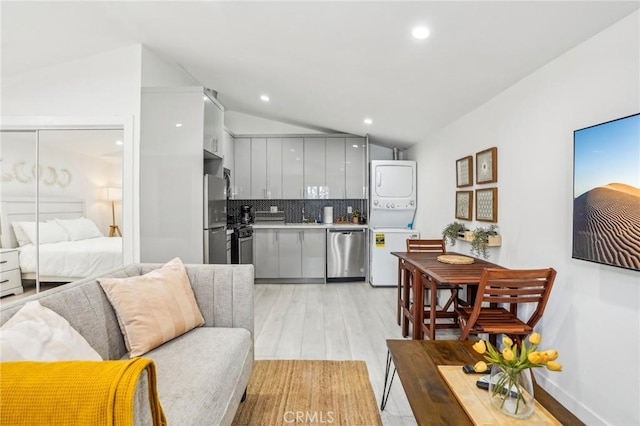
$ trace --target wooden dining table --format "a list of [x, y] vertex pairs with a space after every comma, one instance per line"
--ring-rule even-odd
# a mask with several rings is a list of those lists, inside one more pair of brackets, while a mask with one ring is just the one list
[[[481, 275], [485, 268], [504, 268], [498, 265], [475, 257], [472, 264], [456, 264], [444, 263], [436, 260], [442, 253], [425, 252], [392, 252], [391, 254], [398, 257], [398, 281], [399, 291], [402, 286], [402, 279], [406, 284], [409, 273], [414, 284], [414, 302], [424, 300], [424, 288], [430, 289], [430, 306], [435, 308], [430, 309], [429, 324], [424, 324], [424, 309], [413, 309], [412, 322], [412, 339], [423, 339], [425, 331], [431, 341], [435, 339], [436, 323], [437, 285], [442, 284], [477, 287], [480, 281]], [[472, 296], [468, 303], [472, 303], [475, 295], [475, 287], [466, 292]], [[450, 255], [461, 255], [457, 253], [446, 252]]]

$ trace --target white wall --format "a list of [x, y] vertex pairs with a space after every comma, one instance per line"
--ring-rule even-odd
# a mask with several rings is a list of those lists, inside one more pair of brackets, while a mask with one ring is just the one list
[[259, 134], [312, 134], [325, 133], [314, 129], [292, 125], [277, 121], [229, 110], [225, 110], [225, 127], [232, 133], [236, 135]]
[[[636, 12], [538, 70], [482, 106], [411, 149], [408, 157], [419, 162], [419, 196], [415, 225], [423, 236], [438, 236], [446, 225], [454, 220], [455, 160], [493, 146], [498, 147], [499, 226], [503, 237], [503, 247], [491, 250], [490, 261], [512, 268], [553, 266], [558, 273], [547, 310], [538, 328], [543, 336], [542, 348], [557, 348], [565, 370], [561, 373], [537, 374], [540, 383], [568, 408], [588, 424], [606, 424], [623, 425], [640, 424], [640, 273], [571, 259], [573, 189], [572, 184], [573, 130], [640, 112], [640, 12]], [[468, 253], [469, 245], [459, 241], [454, 250]]]
[[143, 87], [183, 86], [200, 86], [201, 84], [193, 77], [187, 73], [177, 64], [166, 61], [146, 46], [142, 46], [141, 52], [142, 56], [142, 75], [141, 83]]

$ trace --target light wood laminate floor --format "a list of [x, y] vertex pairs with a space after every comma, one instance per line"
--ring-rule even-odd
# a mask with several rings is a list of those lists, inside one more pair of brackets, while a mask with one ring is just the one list
[[[397, 288], [373, 288], [367, 282], [333, 284], [255, 284], [255, 359], [362, 360], [366, 362], [374, 392], [379, 405], [383, 390], [385, 366], [387, 352], [386, 339], [402, 339], [401, 330], [396, 321]], [[400, 382], [396, 376], [387, 405], [381, 415], [384, 425], [417, 425]], [[459, 333], [455, 330], [438, 330], [438, 338], [458, 339]]]

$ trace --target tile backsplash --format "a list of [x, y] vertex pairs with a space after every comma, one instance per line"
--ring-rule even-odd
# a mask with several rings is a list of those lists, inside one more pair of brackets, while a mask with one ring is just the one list
[[245, 205], [249, 205], [253, 207], [254, 211], [270, 211], [271, 206], [276, 206], [278, 210], [285, 212], [285, 223], [301, 223], [303, 220], [302, 213], [303, 207], [305, 219], [309, 220], [322, 221], [323, 208], [326, 206], [332, 206], [334, 211], [334, 223], [340, 220], [351, 221], [351, 214], [347, 213], [348, 206], [366, 213], [366, 199], [328, 199], [280, 200], [228, 200], [228, 214], [234, 217], [239, 222], [240, 206]]

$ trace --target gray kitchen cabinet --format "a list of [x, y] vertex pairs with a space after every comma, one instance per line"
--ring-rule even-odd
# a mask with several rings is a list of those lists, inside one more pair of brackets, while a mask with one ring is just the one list
[[321, 136], [293, 137], [240, 137], [235, 139], [235, 179], [236, 199], [357, 199], [366, 198], [366, 143], [363, 137]]
[[302, 278], [301, 241], [303, 231], [298, 229], [278, 229], [278, 239], [279, 245], [278, 249], [279, 259], [279, 278]]
[[326, 192], [325, 146], [326, 148], [325, 138], [315, 137], [304, 137], [304, 199], [323, 199], [328, 198]]
[[276, 229], [254, 228], [254, 262], [256, 278], [275, 279], [299, 279], [303, 281], [307, 279], [324, 279], [326, 266], [326, 245], [325, 229], [302, 229], [298, 228], [286, 229]]
[[251, 168], [250, 172], [251, 190], [251, 199], [266, 199], [267, 186], [267, 182], [266, 178], [267, 174], [267, 142], [266, 138], [251, 138], [251, 152], [250, 156]]
[[364, 138], [346, 138], [345, 143], [345, 194], [344, 198], [349, 199], [357, 199], [366, 198], [366, 183], [367, 179], [366, 172], [366, 144]]
[[302, 276], [305, 278], [324, 278], [326, 266], [326, 229], [305, 229], [300, 232], [302, 232]]
[[232, 190], [234, 194], [234, 199], [251, 199], [251, 138], [236, 138], [234, 142], [234, 168], [235, 176], [232, 175], [234, 183], [234, 187]]
[[224, 109], [213, 96], [209, 96], [209, 91], [205, 89], [205, 96], [203, 96], [204, 104], [204, 133], [203, 146], [204, 150], [216, 157], [220, 158], [224, 158]]
[[303, 199], [303, 193], [304, 147], [303, 138], [282, 138], [282, 199]]
[[345, 138], [326, 138], [326, 143], [325, 166], [326, 183], [328, 198], [333, 199], [341, 199], [345, 198]]
[[154, 87], [142, 89], [140, 123], [140, 258], [141, 262], [165, 262], [178, 256], [186, 263], [201, 263], [203, 256], [203, 191], [204, 145], [206, 141], [222, 135], [214, 135], [216, 128], [212, 123], [213, 118], [207, 117], [214, 102], [206, 96], [204, 87]]
[[229, 169], [231, 173], [232, 183], [232, 187], [235, 174], [234, 172], [235, 166], [234, 162], [235, 156], [234, 137], [230, 132], [225, 129], [223, 135], [223, 150], [224, 154], [223, 161], [223, 167]]
[[283, 194], [282, 186], [283, 184], [283, 159], [282, 138], [268, 138], [267, 141], [266, 164], [266, 185], [265, 198], [270, 199], [283, 199]]
[[254, 229], [253, 238], [254, 236], [254, 258], [255, 278], [279, 278], [279, 258], [278, 249], [279, 245], [278, 238], [278, 229]]

